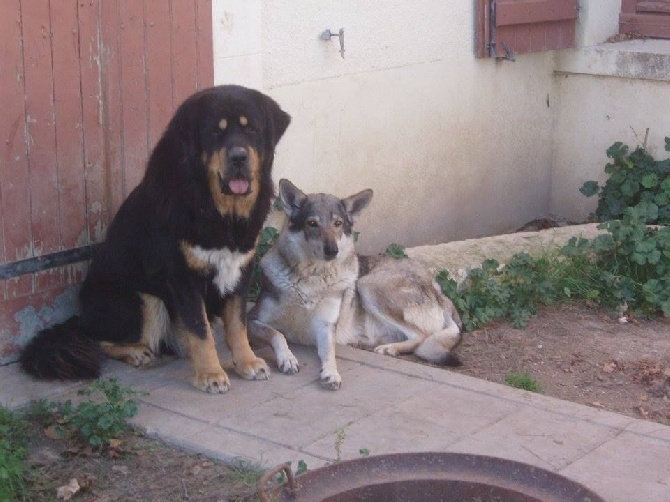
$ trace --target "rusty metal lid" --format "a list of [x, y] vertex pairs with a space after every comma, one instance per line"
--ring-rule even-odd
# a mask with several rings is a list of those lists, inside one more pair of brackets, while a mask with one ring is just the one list
[[289, 474], [289, 482], [267, 489], [268, 482], [281, 470], [291, 470], [287, 463], [267, 473], [259, 483], [259, 496], [262, 501], [339, 502], [365, 501], [394, 502], [424, 502], [435, 501], [452, 502], [606, 502], [601, 497], [582, 485], [553, 472], [524, 463], [490, 456], [455, 453], [407, 453], [373, 456], [341, 462], [308, 472], [295, 478]]

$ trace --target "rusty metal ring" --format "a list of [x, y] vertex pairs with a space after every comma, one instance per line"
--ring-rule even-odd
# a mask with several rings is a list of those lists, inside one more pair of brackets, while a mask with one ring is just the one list
[[257, 483], [257, 492], [260, 502], [271, 502], [268, 493], [268, 484], [275, 476], [281, 472], [284, 472], [286, 476], [288, 488], [292, 494], [295, 494], [296, 487], [295, 480], [295, 476], [291, 468], [291, 462], [285, 462], [287, 463], [277, 465], [263, 474]]

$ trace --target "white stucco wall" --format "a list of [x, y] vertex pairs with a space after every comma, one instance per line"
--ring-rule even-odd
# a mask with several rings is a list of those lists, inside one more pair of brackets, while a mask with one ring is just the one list
[[[237, 83], [257, 88], [273, 96], [293, 117], [293, 123], [278, 148], [274, 178], [287, 177], [306, 191], [326, 191], [345, 196], [368, 187], [375, 190], [373, 202], [359, 223], [361, 252], [382, 251], [390, 241], [409, 246], [487, 235], [513, 230], [530, 220], [552, 213], [582, 220], [594, 205], [577, 191], [585, 179], [596, 179], [604, 164], [604, 149], [634, 128], [639, 136], [648, 125], [661, 136], [670, 132], [659, 117], [669, 100], [664, 87], [649, 81], [638, 88], [630, 82], [607, 80], [579, 73], [597, 54], [576, 50], [518, 56], [516, 62], [474, 59], [474, 3], [460, 0], [341, 0], [329, 3], [310, 0], [213, 0], [215, 71], [215, 83]], [[583, 48], [595, 47], [617, 31], [620, 0], [581, 0], [576, 42]], [[335, 31], [345, 29], [345, 60], [340, 57], [338, 39], [325, 42], [318, 37], [326, 28]], [[644, 89], [644, 105], [636, 96]]]
[[579, 15], [576, 27], [576, 41], [575, 45], [578, 47], [584, 47], [602, 43], [610, 37], [618, 32], [618, 28], [621, 0], [579, 0]]
[[[306, 191], [328, 191], [344, 196], [369, 187], [376, 191], [372, 204], [360, 221], [360, 249], [365, 252], [383, 250], [390, 241], [413, 246], [508, 231], [548, 211], [551, 150], [553, 55], [549, 53], [518, 57], [515, 63], [473, 58], [473, 2], [433, 0], [370, 0], [366, 2], [343, 0], [328, 4], [307, 0], [214, 0], [215, 52], [215, 79], [217, 83], [240, 83], [256, 87], [273, 96], [293, 117], [293, 122], [277, 151], [274, 178], [287, 177]], [[325, 42], [318, 38], [321, 31], [345, 29], [345, 60], [340, 57], [338, 39]]]

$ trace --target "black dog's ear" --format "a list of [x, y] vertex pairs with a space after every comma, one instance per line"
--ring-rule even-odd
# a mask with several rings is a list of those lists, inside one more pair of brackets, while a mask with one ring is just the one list
[[354, 223], [360, 214], [369, 204], [373, 195], [373, 190], [367, 189], [341, 200], [344, 205], [346, 210], [346, 211], [352, 223]]
[[289, 218], [296, 214], [299, 210], [306, 198], [306, 195], [292, 183], [287, 179], [280, 179], [278, 189], [283, 208], [285, 212], [289, 217]]
[[287, 129], [291, 121], [290, 115], [281, 109], [281, 108], [273, 99], [266, 95], [262, 94], [263, 106], [268, 123], [267, 128], [271, 133], [270, 135], [273, 147], [275, 147]]
[[[203, 103], [203, 98], [208, 90], [207, 89], [195, 93], [185, 100], [182, 103], [175, 111], [173, 116], [164, 134], [165, 140], [171, 143], [170, 147], [174, 150], [173, 154], [177, 158], [185, 158], [190, 163], [196, 160], [200, 146], [200, 131], [201, 115], [206, 109]], [[178, 147], [181, 151], [177, 152]]]

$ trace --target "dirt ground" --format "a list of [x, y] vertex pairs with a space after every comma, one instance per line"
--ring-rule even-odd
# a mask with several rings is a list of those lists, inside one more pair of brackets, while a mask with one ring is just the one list
[[464, 365], [454, 371], [495, 382], [505, 383], [505, 376], [511, 373], [526, 373], [540, 385], [542, 394], [635, 417], [670, 425], [670, 319], [629, 319], [623, 323], [610, 313], [573, 305], [563, 305], [544, 309], [522, 329], [515, 329], [508, 323], [496, 323], [466, 335], [458, 351]]
[[241, 466], [228, 466], [200, 455], [187, 453], [132, 431], [122, 437], [119, 447], [105, 454], [100, 454], [83, 447], [74, 440], [52, 439], [46, 436], [37, 424], [31, 424], [34, 433], [28, 461], [32, 472], [28, 481], [29, 493], [26, 499], [31, 502], [44, 502], [58, 500], [70, 500], [78, 502], [105, 502], [228, 501], [244, 502], [255, 500], [256, 484], [259, 474]]
[[[670, 320], [629, 320], [623, 324], [606, 312], [573, 305], [564, 305], [544, 309], [523, 329], [515, 329], [508, 323], [497, 323], [466, 335], [458, 351], [464, 365], [451, 370], [503, 384], [508, 373], [528, 373], [540, 386], [543, 394], [635, 417], [670, 425]], [[51, 439], [34, 423], [34, 430], [30, 461], [34, 474], [30, 481], [31, 491], [28, 501], [55, 501], [57, 489], [64, 487], [74, 478], [80, 487], [70, 500], [91, 502], [116, 501], [254, 501], [256, 474], [237, 467], [227, 466], [198, 455], [188, 454], [136, 433], [128, 433], [111, 455], [99, 455], [71, 441]]]

